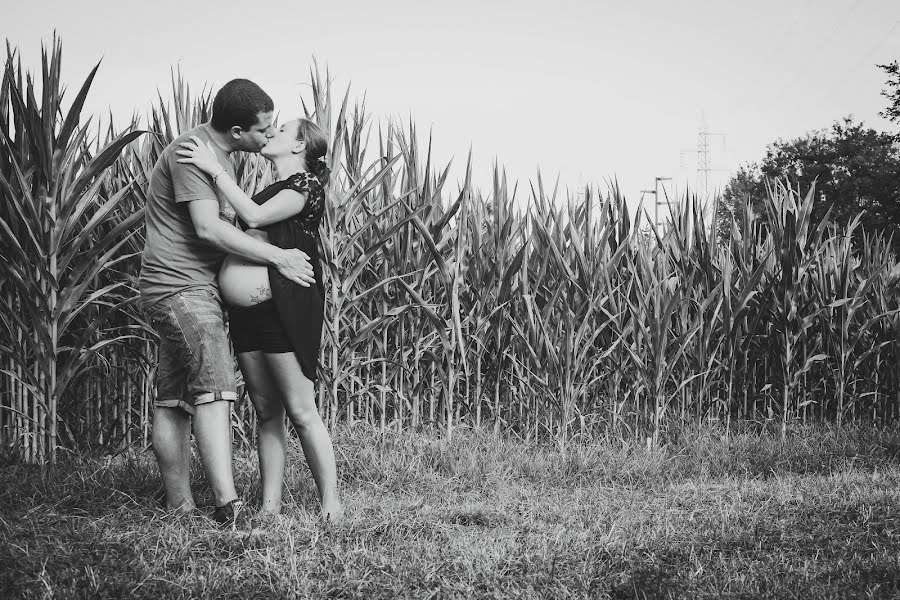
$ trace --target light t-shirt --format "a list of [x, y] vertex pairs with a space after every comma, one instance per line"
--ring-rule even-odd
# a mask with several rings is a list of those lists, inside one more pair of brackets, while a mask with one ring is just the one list
[[[205, 142], [212, 142], [207, 124], [203, 124], [183, 134], [164, 149], [152, 171], [147, 194], [146, 211], [146, 240], [143, 252], [139, 286], [142, 305], [149, 307], [170, 296], [191, 289], [206, 288], [218, 295], [217, 272], [225, 256], [224, 252], [198, 237], [187, 204], [193, 200], [211, 199], [219, 203], [220, 218], [233, 224], [235, 216], [233, 208], [224, 200], [218, 199], [212, 178], [193, 165], [177, 163], [179, 156], [176, 152], [180, 143], [195, 135]], [[213, 143], [217, 158], [230, 177], [235, 178], [234, 167], [230, 156]]]

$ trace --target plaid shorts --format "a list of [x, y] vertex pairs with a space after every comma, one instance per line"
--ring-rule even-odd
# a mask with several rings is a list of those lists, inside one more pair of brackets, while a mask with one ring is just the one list
[[234, 364], [229, 340], [225, 328], [222, 304], [214, 291], [207, 289], [193, 289], [176, 294], [145, 308], [150, 323], [159, 336], [155, 407], [180, 408], [193, 416], [196, 405], [217, 401], [236, 401], [236, 389]]

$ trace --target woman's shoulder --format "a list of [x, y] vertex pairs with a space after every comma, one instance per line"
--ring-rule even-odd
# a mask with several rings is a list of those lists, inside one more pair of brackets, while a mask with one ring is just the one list
[[309, 192], [310, 190], [322, 188], [321, 184], [316, 176], [309, 172], [299, 172], [292, 175], [285, 180], [285, 186], [300, 192]]

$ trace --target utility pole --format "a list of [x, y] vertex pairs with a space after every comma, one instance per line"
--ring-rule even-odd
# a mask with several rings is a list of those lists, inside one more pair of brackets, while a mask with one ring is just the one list
[[654, 227], [658, 228], [660, 223], [659, 218], [659, 206], [662, 204], [668, 205], [669, 204], [667, 195], [663, 186], [663, 191], [666, 198], [665, 202], [660, 202], [658, 192], [660, 187], [660, 183], [664, 181], [670, 181], [672, 177], [660, 177], [658, 176], [654, 178], [654, 190], [641, 190], [641, 194], [653, 194], [654, 198]]

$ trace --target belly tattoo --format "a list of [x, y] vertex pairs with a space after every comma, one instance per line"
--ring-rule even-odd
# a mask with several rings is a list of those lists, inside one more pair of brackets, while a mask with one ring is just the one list
[[251, 304], [257, 304], [271, 297], [271, 291], [269, 287], [264, 285], [262, 285], [255, 289], [260, 293], [256, 294], [250, 294], [250, 300]]

